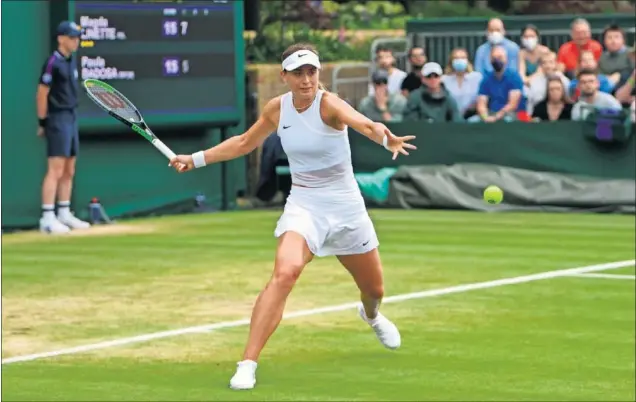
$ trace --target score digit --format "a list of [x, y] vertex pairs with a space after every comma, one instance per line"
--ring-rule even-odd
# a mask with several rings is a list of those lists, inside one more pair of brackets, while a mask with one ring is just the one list
[[184, 60], [183, 59], [181, 68], [183, 73], [185, 74], [189, 72], [189, 62], [188, 60]]
[[178, 34], [178, 28], [177, 21], [173, 20], [165, 20], [163, 26], [163, 32], [165, 36], [174, 36]]
[[180, 22], [181, 28], [181, 35], [185, 36], [187, 33], [188, 25], [188, 21], [182, 21]]

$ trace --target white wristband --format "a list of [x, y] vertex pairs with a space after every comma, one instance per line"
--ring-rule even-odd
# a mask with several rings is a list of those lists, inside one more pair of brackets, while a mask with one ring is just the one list
[[385, 147], [384, 148], [390, 151], [390, 150], [388, 146], [388, 135], [385, 135], [383, 138], [383, 144], [381, 144]]
[[206, 166], [204, 151], [200, 151], [193, 154], [192, 153], [192, 157], [195, 168], [198, 168]]

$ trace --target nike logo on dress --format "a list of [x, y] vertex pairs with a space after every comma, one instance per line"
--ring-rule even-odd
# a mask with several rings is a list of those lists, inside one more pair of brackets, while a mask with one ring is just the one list
[[282, 128], [285, 129], [286, 129], [290, 127], [292, 126], [284, 126], [283, 124]]
[[366, 241], [366, 242], [362, 244], [362, 246], [366, 246], [369, 242], [370, 241]]

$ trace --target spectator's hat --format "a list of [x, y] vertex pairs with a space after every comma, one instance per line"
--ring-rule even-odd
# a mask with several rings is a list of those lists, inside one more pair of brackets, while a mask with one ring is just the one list
[[374, 71], [371, 78], [373, 83], [376, 84], [387, 84], [388, 82], [389, 75], [387, 71], [383, 69], [379, 69], [375, 71]]
[[73, 21], [62, 21], [58, 26], [56, 31], [58, 36], [62, 35], [72, 37], [79, 37], [81, 34], [81, 27]]
[[432, 74], [436, 74], [439, 76], [443, 75], [443, 70], [441, 66], [437, 63], [433, 62], [428, 62], [423, 66], [421, 71], [422, 75], [422, 76], [427, 77]]

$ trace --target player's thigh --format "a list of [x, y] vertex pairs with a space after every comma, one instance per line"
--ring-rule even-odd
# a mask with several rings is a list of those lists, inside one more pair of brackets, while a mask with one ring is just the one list
[[272, 276], [274, 280], [283, 281], [291, 285], [297, 280], [305, 266], [313, 259], [314, 255], [310, 250], [304, 237], [300, 233], [293, 231], [285, 231], [279, 238], [276, 255], [274, 271]]
[[382, 298], [384, 294], [383, 270], [379, 250], [376, 248], [361, 254], [338, 255], [337, 257], [340, 262], [348, 271], [352, 276], [358, 287], [362, 293], [370, 297], [377, 298]]

